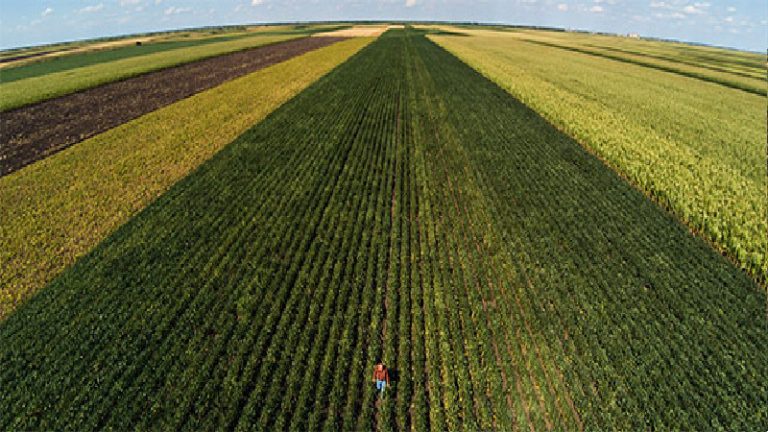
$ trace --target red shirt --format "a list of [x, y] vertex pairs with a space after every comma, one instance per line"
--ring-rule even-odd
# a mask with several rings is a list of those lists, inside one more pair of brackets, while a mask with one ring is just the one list
[[389, 383], [389, 378], [388, 371], [386, 367], [384, 367], [380, 370], [376, 366], [373, 374], [373, 378], [378, 381], [386, 381], [388, 385]]

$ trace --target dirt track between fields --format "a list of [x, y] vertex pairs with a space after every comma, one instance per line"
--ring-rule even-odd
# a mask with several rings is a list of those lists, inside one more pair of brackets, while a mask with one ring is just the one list
[[220, 56], [150, 73], [78, 92], [6, 112], [0, 113], [0, 176], [6, 175], [88, 138], [177, 101], [236, 78], [318, 48], [330, 45], [345, 38], [339, 37], [296, 39]]

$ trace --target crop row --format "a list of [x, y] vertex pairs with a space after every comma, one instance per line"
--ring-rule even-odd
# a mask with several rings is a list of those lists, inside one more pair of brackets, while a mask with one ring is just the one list
[[528, 40], [528, 42], [603, 58], [659, 70], [718, 84], [762, 96], [766, 95], [765, 81], [762, 77], [746, 76], [740, 73], [709, 68], [669, 60], [650, 57], [623, 50], [609, 49], [601, 47], [586, 47], [561, 44], [544, 41]]
[[[2, 383], [14, 383], [15, 392], [2, 395], [3, 428], [98, 429], [108, 428], [381, 430], [466, 428], [509, 429], [516, 424], [509, 412], [511, 381], [499, 381], [511, 348], [494, 342], [499, 324], [481, 311], [484, 289], [468, 275], [481, 258], [468, 256], [475, 246], [465, 237], [457, 237], [459, 220], [441, 184], [446, 170], [435, 176], [424, 147], [437, 124], [421, 101], [429, 79], [409, 35], [394, 33], [383, 38], [280, 109], [173, 188], [2, 323]], [[387, 396], [379, 402], [368, 380], [375, 357], [387, 362], [395, 378]], [[519, 367], [530, 395], [543, 371], [530, 372], [521, 357]], [[534, 410], [539, 425], [550, 415]], [[555, 396], [548, 391], [546, 403], [555, 407]], [[528, 347], [528, 361], [539, 363]]]
[[[749, 279], [583, 149], [523, 105], [503, 97], [503, 91], [477, 74], [468, 74], [463, 63], [451, 56], [447, 59], [425, 59], [438, 88], [452, 88], [445, 94], [446, 122], [454, 126], [468, 162], [460, 165], [473, 167], [477, 184], [488, 210], [490, 241], [500, 246], [501, 268], [508, 270], [504, 279], [520, 294], [521, 313], [538, 337], [538, 350], [556, 357], [559, 370], [554, 370], [549, 379], [555, 387], [560, 373], [570, 391], [575, 405], [588, 428], [644, 429], [648, 428], [747, 429], [766, 424], [764, 381], [768, 373], [765, 340], [765, 294]], [[436, 58], [449, 56], [436, 51]]]
[[0, 317], [4, 317], [23, 301], [100, 242], [139, 211], [248, 128], [369, 43], [371, 39], [356, 39], [338, 43], [294, 58], [224, 84], [168, 106], [80, 143], [11, 175], [0, 178], [0, 217], [3, 221], [0, 248]]
[[650, 69], [534, 44], [521, 43], [515, 38], [500, 32], [478, 32], [469, 37], [432, 36], [435, 40], [541, 114], [556, 126], [575, 138], [661, 205], [674, 213], [694, 231], [710, 241], [759, 281], [768, 279], [768, 217], [768, 204], [765, 199], [766, 182], [764, 125], [766, 121], [764, 97]]

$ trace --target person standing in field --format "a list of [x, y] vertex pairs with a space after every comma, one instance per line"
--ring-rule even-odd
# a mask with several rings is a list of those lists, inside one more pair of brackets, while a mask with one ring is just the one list
[[373, 378], [372, 381], [376, 384], [376, 388], [380, 393], [383, 397], [386, 386], [389, 385], [389, 375], [388, 371], [386, 367], [383, 363], [379, 362], [374, 366]]

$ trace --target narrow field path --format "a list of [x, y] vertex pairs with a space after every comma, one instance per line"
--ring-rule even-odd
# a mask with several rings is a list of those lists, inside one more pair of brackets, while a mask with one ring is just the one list
[[339, 37], [311, 38], [307, 37], [268, 45], [202, 60], [111, 83], [13, 110], [0, 113], [0, 176], [6, 175], [88, 138], [170, 104], [233, 79], [344, 39]]

